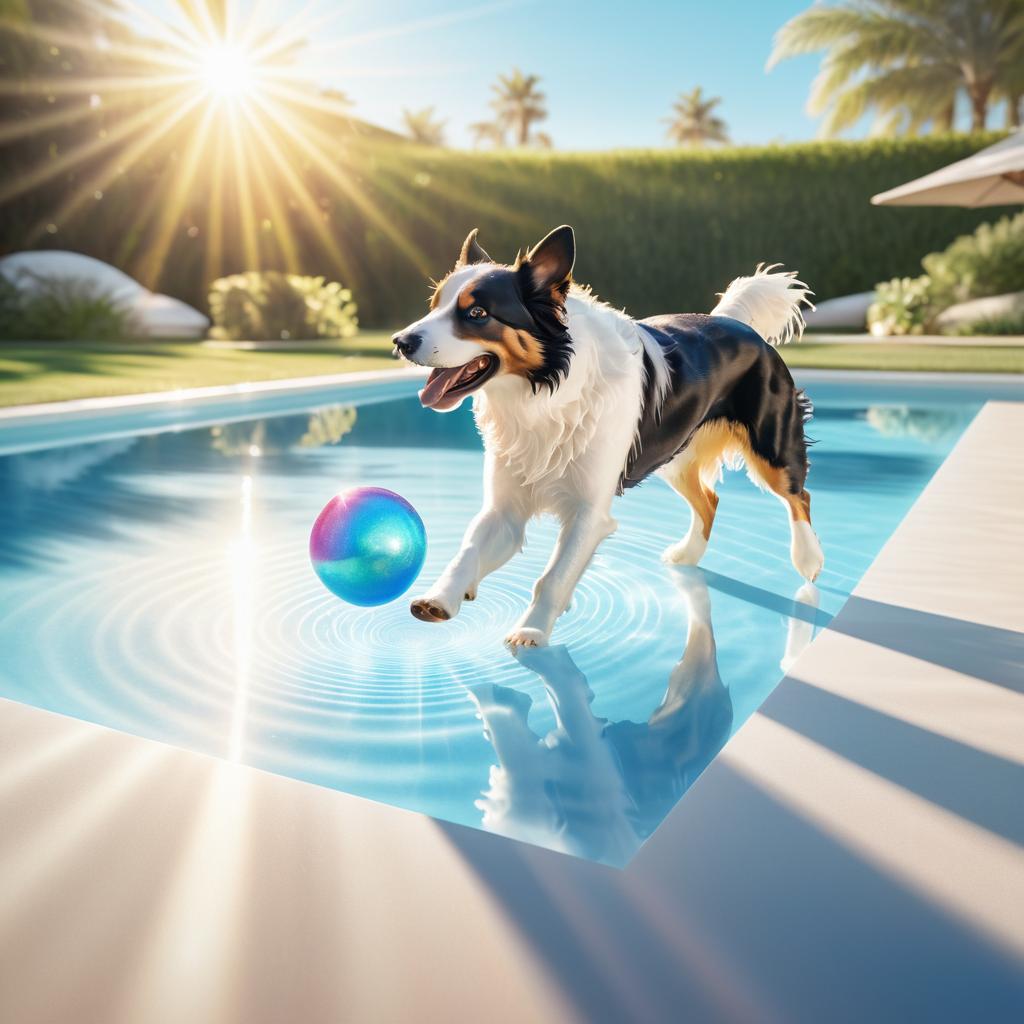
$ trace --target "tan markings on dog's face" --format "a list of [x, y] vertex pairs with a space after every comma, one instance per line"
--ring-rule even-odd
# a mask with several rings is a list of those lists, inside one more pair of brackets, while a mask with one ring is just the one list
[[[526, 377], [542, 366], [544, 361], [542, 343], [530, 332], [504, 323], [493, 316], [487, 304], [487, 296], [476, 293], [475, 286], [471, 283], [462, 289], [456, 299], [455, 324], [455, 334], [462, 339], [473, 341], [498, 357], [501, 367], [501, 371]], [[472, 316], [472, 311], [478, 308], [487, 315], [477, 319]]]
[[431, 281], [433, 288], [428, 303], [429, 311], [435, 311], [451, 299], [454, 290], [465, 286], [466, 282], [478, 274], [481, 268], [474, 266], [457, 266], [446, 273], [437, 281]]
[[525, 377], [542, 366], [544, 361], [542, 346], [538, 339], [528, 331], [503, 326], [501, 341], [505, 349], [504, 358], [498, 353], [507, 371]]

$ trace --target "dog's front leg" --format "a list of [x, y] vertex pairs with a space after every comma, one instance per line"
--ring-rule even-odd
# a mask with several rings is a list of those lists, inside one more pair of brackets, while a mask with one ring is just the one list
[[490, 506], [481, 510], [468, 527], [459, 552], [426, 594], [411, 603], [412, 614], [423, 621], [440, 622], [454, 617], [458, 612], [464, 599], [474, 599], [479, 582], [487, 575], [500, 567], [522, 548], [527, 518], [516, 511]]
[[567, 607], [577, 583], [601, 541], [615, 531], [617, 524], [609, 515], [606, 507], [584, 506], [565, 518], [552, 556], [544, 572], [535, 585], [531, 604], [517, 626], [505, 639], [506, 645], [513, 649], [522, 646], [546, 646], [556, 620]]

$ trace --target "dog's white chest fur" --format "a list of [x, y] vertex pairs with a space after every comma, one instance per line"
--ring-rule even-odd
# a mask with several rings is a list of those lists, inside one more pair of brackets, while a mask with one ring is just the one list
[[560, 513], [595, 493], [605, 493], [610, 481], [614, 488], [626, 460], [639, 417], [642, 373], [642, 345], [634, 321], [574, 290], [566, 304], [574, 350], [570, 372], [553, 394], [544, 389], [535, 392], [520, 378], [502, 378], [474, 397], [474, 414], [487, 451], [521, 486], [535, 511]]
[[563, 488], [579, 470], [598, 429], [605, 404], [604, 396], [598, 393], [571, 401], [554, 401], [551, 396], [538, 394], [517, 387], [516, 393], [498, 394], [489, 399], [482, 395], [476, 399], [474, 411], [477, 424], [487, 449], [523, 487], [542, 493], [556, 484]]

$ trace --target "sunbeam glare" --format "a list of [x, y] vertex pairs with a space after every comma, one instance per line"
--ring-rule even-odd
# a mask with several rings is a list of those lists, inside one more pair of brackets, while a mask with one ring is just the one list
[[206, 89], [212, 96], [222, 99], [232, 99], [246, 96], [257, 84], [257, 69], [250, 54], [237, 44], [219, 43], [212, 46], [200, 55], [200, 70], [202, 82]]
[[[331, 83], [347, 72], [343, 56], [354, 38], [335, 24], [329, 37], [323, 27], [354, 13], [312, 2], [283, 18], [280, 7], [262, 0], [178, 0], [162, 9], [129, 0], [86, 0], [77, 9], [81, 25], [36, 21], [0, 26], [50, 56], [31, 76], [0, 80], [0, 95], [24, 106], [0, 118], [0, 145], [21, 145], [19, 171], [0, 182], [0, 207], [17, 201], [29, 212], [23, 229], [30, 245], [49, 240], [75, 248], [74, 235], [104, 229], [119, 203], [131, 203], [130, 212], [116, 219], [123, 229], [116, 248], [119, 265], [153, 289], [178, 278], [184, 265], [205, 284], [224, 274], [246, 269], [325, 270], [349, 282], [359, 266], [346, 251], [344, 225], [355, 221], [395, 242], [408, 266], [424, 273], [429, 263], [416, 245], [396, 232], [362, 179], [354, 155], [367, 144], [401, 144], [396, 135], [353, 118], [350, 100]], [[387, 175], [407, 176], [401, 161], [381, 156], [386, 173], [373, 186], [392, 194]]]

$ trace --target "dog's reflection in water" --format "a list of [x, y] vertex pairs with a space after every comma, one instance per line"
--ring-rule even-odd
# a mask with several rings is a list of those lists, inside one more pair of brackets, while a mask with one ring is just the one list
[[[684, 654], [671, 671], [663, 700], [645, 722], [610, 722], [592, 714], [592, 689], [564, 646], [525, 648], [516, 653], [519, 661], [541, 678], [557, 724], [545, 737], [532, 732], [527, 722], [532, 699], [520, 690], [489, 684], [469, 688], [499, 762], [490, 771], [489, 785], [475, 805], [482, 811], [485, 830], [623, 867], [728, 740], [733, 726], [733, 701], [719, 673], [708, 588], [700, 568], [676, 568], [670, 571], [684, 601], [688, 622]], [[799, 619], [791, 619], [785, 661], [791, 661], [812, 637]], [[815, 605], [817, 596], [812, 584], [803, 586], [796, 599]]]

